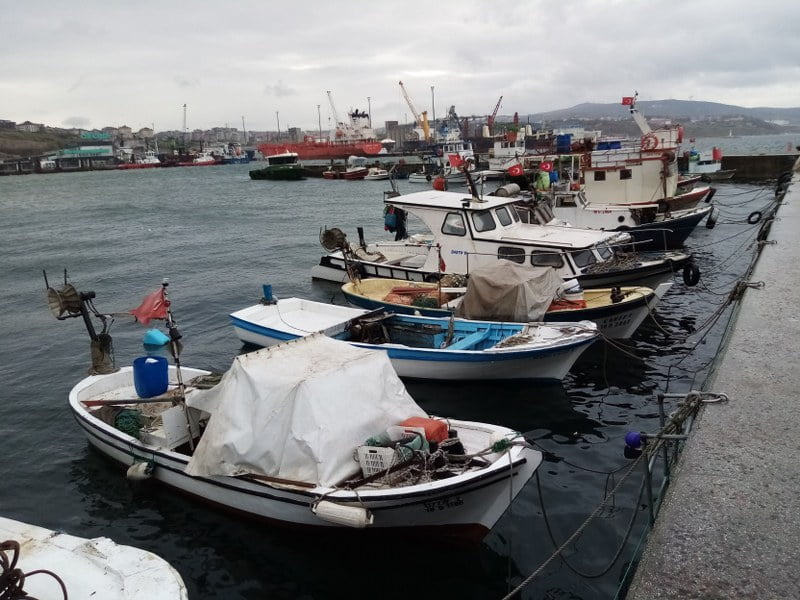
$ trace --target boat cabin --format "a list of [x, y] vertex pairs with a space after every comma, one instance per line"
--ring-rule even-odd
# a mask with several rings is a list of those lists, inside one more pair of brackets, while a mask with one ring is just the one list
[[614, 258], [613, 246], [629, 243], [630, 237], [628, 233], [597, 231], [559, 226], [541, 225], [522, 221], [514, 205], [515, 198], [487, 197], [481, 200], [459, 193], [430, 190], [384, 199], [386, 204], [410, 213], [422, 221], [432, 233], [428, 236], [414, 238], [425, 241], [430, 247], [423, 270], [437, 271], [440, 261], [445, 263], [443, 269], [450, 273], [466, 274], [478, 267], [490, 266], [498, 260], [509, 260], [515, 263], [556, 268], [560, 276], [568, 279], [578, 276], [594, 265]]

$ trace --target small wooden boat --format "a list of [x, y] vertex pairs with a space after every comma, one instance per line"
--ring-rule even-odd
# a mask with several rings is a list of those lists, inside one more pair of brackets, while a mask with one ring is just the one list
[[565, 323], [522, 323], [469, 320], [451, 317], [427, 317], [370, 311], [297, 298], [287, 298], [254, 305], [232, 313], [230, 318], [237, 335], [242, 342], [263, 346], [267, 346], [319, 332], [361, 348], [378, 349], [386, 352], [399, 375], [411, 378], [449, 380], [492, 379], [528, 379], [559, 382], [564, 377], [580, 355], [598, 336], [596, 324], [588, 321]]
[[[0, 561], [3, 565], [0, 594], [4, 598], [67, 598], [67, 591], [70, 598], [94, 598], [108, 600], [184, 600], [188, 598], [187, 590], [179, 573], [166, 561], [153, 553], [135, 547], [118, 544], [106, 537], [88, 539], [6, 518], [0, 516], [0, 540], [5, 540], [0, 551]], [[26, 577], [14, 583], [13, 576], [16, 569]]]
[[[652, 311], [672, 284], [668, 282], [659, 285], [655, 290], [641, 286], [634, 286], [615, 288], [602, 288], [556, 293], [541, 318], [544, 322], [595, 321], [600, 333], [607, 337], [624, 339], [630, 337]], [[417, 282], [395, 279], [371, 278], [345, 283], [341, 288], [344, 296], [353, 305], [370, 310], [382, 308], [394, 313], [441, 317], [457, 313], [457, 308], [467, 291], [467, 287], [448, 287], [435, 283]]]

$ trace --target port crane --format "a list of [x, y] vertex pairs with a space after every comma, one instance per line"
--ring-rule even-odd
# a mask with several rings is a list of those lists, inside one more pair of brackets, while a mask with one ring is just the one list
[[503, 96], [501, 95], [498, 100], [491, 115], [488, 117], [487, 122], [488, 127], [490, 136], [494, 136], [494, 125], [495, 121]]
[[399, 85], [405, 99], [418, 125], [422, 127], [423, 133], [424, 141], [429, 142], [430, 140], [430, 128], [427, 116], [427, 111], [419, 113], [407, 92], [402, 81], [400, 81]]

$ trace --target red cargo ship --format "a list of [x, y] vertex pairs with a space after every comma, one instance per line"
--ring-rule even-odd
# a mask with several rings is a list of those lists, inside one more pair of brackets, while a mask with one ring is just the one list
[[297, 153], [300, 160], [317, 159], [325, 160], [330, 159], [346, 159], [352, 155], [377, 155], [383, 148], [382, 144], [378, 141], [373, 130], [370, 126], [370, 118], [368, 113], [356, 109], [348, 114], [350, 123], [338, 122], [332, 139], [312, 136], [305, 136], [303, 142], [289, 143], [266, 143], [258, 145], [258, 150], [264, 157], [287, 151]]

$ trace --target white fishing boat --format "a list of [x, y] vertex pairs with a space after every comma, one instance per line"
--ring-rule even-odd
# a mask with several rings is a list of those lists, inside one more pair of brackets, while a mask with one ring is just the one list
[[284, 298], [274, 301], [267, 300], [232, 313], [230, 319], [238, 338], [243, 342], [260, 346], [267, 346], [318, 332], [358, 347], [385, 351], [399, 375], [410, 378], [447, 380], [522, 379], [545, 381], [561, 381], [579, 356], [598, 336], [596, 323], [586, 321], [568, 323], [506, 322], [397, 314], [324, 303], [298, 298]]
[[[433, 419], [448, 431], [435, 452], [421, 450], [400, 444], [385, 446], [368, 441], [413, 417], [429, 419], [404, 389], [384, 352], [364, 350], [317, 335], [238, 357], [218, 385], [208, 391], [200, 389], [206, 371], [182, 368], [194, 449], [188, 450], [189, 434], [182, 406], [173, 406], [174, 395], [163, 396], [161, 404], [137, 400], [134, 367], [125, 367], [113, 374], [89, 376], [70, 391], [70, 407], [89, 441], [104, 454], [176, 489], [230, 509], [269, 520], [316, 527], [423, 528], [481, 536], [491, 528], [542, 460], [540, 453], [520, 445], [492, 451], [498, 440], [520, 439], [514, 432], [502, 427], [465, 421]], [[114, 421], [124, 410], [138, 413], [143, 424], [135, 436], [119, 430]], [[449, 454], [447, 440], [463, 445], [465, 454]], [[169, 367], [170, 389], [177, 389], [177, 372]], [[467, 457], [483, 457], [476, 466]], [[440, 469], [432, 465], [444, 459]]]
[[350, 279], [347, 268], [356, 269], [362, 277], [381, 277], [421, 281], [438, 279], [443, 273], [468, 275], [475, 268], [490, 267], [504, 260], [532, 267], [552, 267], [564, 280], [577, 279], [584, 288], [638, 285], [654, 288], [661, 283], [672, 280], [674, 271], [685, 268], [692, 258], [687, 254], [677, 251], [655, 255], [628, 253], [632, 237], [626, 232], [613, 232], [522, 222], [515, 206], [515, 197], [485, 196], [480, 198], [474, 193], [458, 193], [431, 189], [404, 195], [387, 195], [383, 203], [414, 216], [424, 225], [427, 231], [413, 234], [405, 240], [350, 244], [342, 231], [334, 228], [321, 232], [320, 241], [328, 252], [312, 270], [312, 277], [342, 283]]
[[723, 181], [731, 179], [735, 174], [735, 169], [722, 169], [722, 150], [715, 146], [710, 152], [699, 152], [693, 147], [687, 154], [687, 166], [686, 175], [691, 176], [700, 176], [703, 181]]
[[[412, 400], [385, 352], [361, 348], [316, 334], [236, 357], [224, 375], [180, 366], [178, 337], [166, 288], [147, 297], [140, 307], [129, 312], [141, 321], [165, 317], [173, 365], [163, 356], [147, 355], [136, 358], [131, 366], [116, 368], [105, 324], [110, 316], [97, 312], [94, 292], [79, 292], [67, 282], [60, 291], [48, 287], [48, 303], [56, 318], [82, 317], [92, 340], [92, 374], [78, 382], [69, 393], [69, 407], [91, 445], [126, 467], [129, 478], [152, 479], [204, 502], [267, 521], [310, 528], [405, 529], [480, 539], [492, 528], [540, 465], [542, 457], [519, 433], [498, 425], [430, 416]], [[92, 315], [104, 323], [103, 336], [95, 334]]]
[[367, 173], [364, 178], [366, 180], [387, 180], [390, 178], [390, 174], [388, 170], [378, 167], [370, 167]]
[[119, 544], [106, 537], [84, 538], [0, 516], [0, 561], [2, 568], [0, 575], [0, 595], [4, 598], [28, 598], [128, 600], [184, 600], [188, 598], [187, 590], [179, 573], [166, 561], [154, 553], [131, 546]]
[[[706, 228], [713, 228], [716, 222], [716, 211], [713, 205], [704, 203], [694, 207], [671, 211], [666, 205], [657, 203], [629, 205], [621, 204], [600, 204], [589, 202], [584, 192], [560, 192], [553, 190], [549, 195], [522, 193], [516, 207], [522, 219], [528, 222], [546, 225], [557, 225], [607, 231], [623, 231], [630, 234], [638, 250], [662, 250], [681, 247], [700, 222], [706, 219]], [[707, 194], [701, 191], [702, 197]]]

